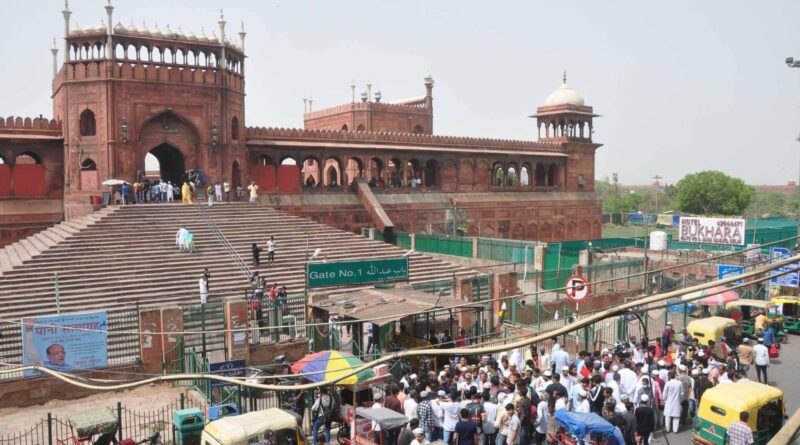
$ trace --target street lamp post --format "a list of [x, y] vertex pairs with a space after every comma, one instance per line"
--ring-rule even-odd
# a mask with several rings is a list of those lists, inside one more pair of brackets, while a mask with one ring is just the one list
[[[798, 177], [798, 181], [796, 185], [797, 191], [798, 207], [796, 212], [796, 216], [798, 225], [798, 235], [800, 235], [800, 164], [799, 164]], [[791, 68], [800, 68], [800, 60], [796, 60], [792, 57], [787, 57], [785, 60], [786, 65]], [[800, 143], [800, 136], [796, 140]]]

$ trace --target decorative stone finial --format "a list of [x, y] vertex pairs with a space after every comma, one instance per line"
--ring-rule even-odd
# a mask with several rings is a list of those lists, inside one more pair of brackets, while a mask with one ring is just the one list
[[562, 83], [565, 84], [567, 83], [567, 78], [566, 69], [564, 69], [563, 74]]

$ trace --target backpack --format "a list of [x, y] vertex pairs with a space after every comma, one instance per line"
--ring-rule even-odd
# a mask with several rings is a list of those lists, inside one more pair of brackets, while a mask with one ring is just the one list
[[320, 416], [327, 420], [332, 418], [333, 406], [334, 400], [333, 402], [333, 397], [329, 395], [329, 399], [330, 403], [326, 406], [323, 402], [324, 399], [320, 399]]

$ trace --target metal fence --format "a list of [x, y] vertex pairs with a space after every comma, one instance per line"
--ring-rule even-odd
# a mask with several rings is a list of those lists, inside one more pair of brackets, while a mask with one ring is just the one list
[[[180, 398], [153, 411], [138, 411], [125, 406], [120, 402], [109, 408], [117, 419], [118, 424], [117, 439], [132, 438], [137, 441], [149, 436], [158, 431], [162, 433], [162, 440], [166, 443], [177, 443], [174, 429], [172, 425], [172, 415], [175, 410], [201, 406], [193, 399], [180, 394]], [[28, 428], [20, 432], [0, 434], [0, 445], [53, 445], [73, 443], [73, 430], [68, 420], [68, 413], [50, 413], [34, 423]]]
[[[135, 310], [108, 312], [107, 317], [108, 365], [114, 366], [136, 363], [140, 357], [139, 337], [136, 333], [139, 329], [139, 309]], [[0, 369], [10, 369], [22, 364], [22, 331], [21, 324], [4, 322], [0, 326], [0, 359], [4, 364], [0, 365]], [[0, 375], [1, 380], [21, 378], [22, 373]]]
[[[297, 327], [305, 323], [305, 308], [306, 300], [304, 296], [286, 298], [273, 302], [268, 298], [264, 298], [257, 309], [250, 305], [249, 313], [250, 345], [284, 342], [295, 338], [306, 336], [304, 330]], [[280, 329], [271, 329], [274, 327], [280, 327]]]
[[184, 331], [193, 333], [184, 334], [183, 339], [184, 347], [200, 351], [207, 357], [211, 354], [219, 355], [223, 358], [226, 354], [226, 345], [224, 331], [226, 328], [224, 303], [208, 303], [208, 304], [184, 307], [183, 317]]

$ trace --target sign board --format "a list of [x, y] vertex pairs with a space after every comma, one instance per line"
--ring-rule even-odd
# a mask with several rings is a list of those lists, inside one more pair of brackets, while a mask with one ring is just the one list
[[587, 297], [589, 292], [589, 287], [588, 283], [586, 279], [580, 276], [571, 276], [567, 281], [565, 285], [567, 297], [575, 301], [581, 301]]
[[751, 243], [747, 244], [746, 259], [748, 262], [755, 263], [759, 262], [761, 258], [761, 245], [758, 243]]
[[[246, 364], [245, 360], [230, 360], [221, 362], [213, 363], [209, 364], [209, 370], [211, 374], [228, 377], [246, 377]], [[227, 383], [218, 381], [211, 381], [211, 387], [214, 388], [222, 387], [232, 385]]]
[[[770, 279], [770, 283], [781, 286], [792, 287], [797, 287], [800, 282], [800, 277], [797, 270], [798, 266], [797, 264], [788, 265], [780, 267], [771, 272], [774, 274], [778, 274], [783, 272], [794, 271], [779, 276], [775, 276]], [[781, 247], [772, 247], [770, 250], [770, 257], [772, 262], [774, 263], [792, 255], [789, 249]]]
[[[108, 363], [107, 342], [107, 312], [93, 312], [73, 314], [22, 318], [23, 366], [36, 364], [62, 372], [70, 372], [86, 369], [105, 367]], [[34, 371], [26, 371], [25, 376], [40, 375]]]
[[360, 284], [397, 281], [408, 281], [408, 257], [403, 258], [393, 258], [350, 261], [307, 263], [307, 279], [309, 288], [355, 284]]
[[736, 218], [718, 218], [686, 217], [682, 216], [680, 219], [679, 230], [679, 241], [684, 242], [711, 244], [738, 245], [744, 245], [746, 224], [744, 219]]
[[[718, 279], [727, 278], [734, 275], [740, 275], [744, 273], [744, 266], [728, 265], [718, 265]], [[734, 285], [738, 285], [743, 284], [743, 280], [738, 280], [733, 282]]]

